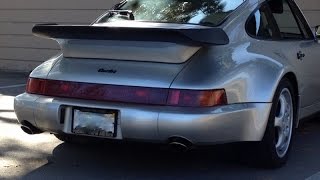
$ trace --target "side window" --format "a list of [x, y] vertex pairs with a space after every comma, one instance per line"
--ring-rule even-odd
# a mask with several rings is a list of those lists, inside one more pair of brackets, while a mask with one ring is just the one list
[[304, 37], [299, 26], [297, 22], [297, 20], [292, 11], [289, 5], [287, 0], [270, 0], [269, 3], [270, 8], [278, 26], [279, 30], [280, 30], [281, 38], [286, 39], [303, 39]]
[[250, 17], [247, 22], [246, 27], [247, 32], [250, 36], [261, 39], [272, 39], [274, 36], [274, 31], [271, 24], [268, 20], [268, 19], [269, 9], [267, 5], [268, 4], [265, 4]]

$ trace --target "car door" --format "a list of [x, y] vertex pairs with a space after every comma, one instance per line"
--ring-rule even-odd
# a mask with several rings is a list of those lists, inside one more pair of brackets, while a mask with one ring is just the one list
[[[294, 1], [290, 0], [289, 2], [301, 30], [304, 35], [304, 41], [299, 44], [301, 49], [301, 54], [299, 50], [296, 57], [300, 56], [300, 61], [302, 61], [304, 68], [302, 72], [302, 79], [306, 76], [309, 80], [309, 85], [307, 89], [308, 91], [304, 93], [304, 97], [308, 103], [309, 100], [310, 105], [302, 109], [301, 114], [306, 116], [314, 113], [320, 110], [320, 83], [319, 79], [320, 75], [320, 45], [312, 31], [310, 27], [302, 13]], [[302, 99], [301, 97], [301, 101], [304, 102]]]
[[[270, 8], [279, 30], [280, 37], [278, 43], [279, 47], [279, 51], [283, 54], [289, 63], [291, 65], [296, 69], [296, 73], [297, 77], [300, 95], [300, 107], [305, 108], [310, 107], [320, 102], [320, 82], [317, 77], [320, 77], [320, 61], [315, 57], [320, 57], [320, 46], [315, 40], [311, 30], [302, 14], [299, 9], [293, 1], [289, 0], [279, 0], [282, 1], [282, 8], [279, 8], [279, 4], [275, 3], [270, 3]], [[313, 110], [308, 110], [307, 114], [311, 114]], [[271, 7], [276, 5], [278, 7]]]

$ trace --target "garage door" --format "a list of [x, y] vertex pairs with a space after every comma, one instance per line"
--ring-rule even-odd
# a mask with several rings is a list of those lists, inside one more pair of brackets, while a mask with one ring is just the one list
[[314, 27], [317, 25], [320, 25], [320, 1], [318, 0], [296, 0], [296, 1], [303, 11], [311, 26]]
[[32, 36], [31, 31], [33, 25], [37, 23], [41, 23], [56, 22], [60, 24], [88, 24], [105, 11], [120, 0], [26, 0], [0, 0], [0, 69], [4, 70], [27, 71], [31, 70], [45, 60], [59, 52], [59, 48], [55, 42], [55, 41], [37, 38]]

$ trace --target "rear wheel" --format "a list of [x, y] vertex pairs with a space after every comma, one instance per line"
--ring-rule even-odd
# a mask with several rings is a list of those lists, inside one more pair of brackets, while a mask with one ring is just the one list
[[269, 116], [269, 120], [263, 140], [259, 144], [259, 150], [263, 165], [267, 165], [268, 167], [275, 168], [280, 167], [286, 163], [288, 158], [291, 147], [291, 141], [294, 129], [294, 123], [296, 120], [297, 110], [296, 99], [295, 101], [296, 94], [292, 85], [288, 79], [283, 79], [280, 83], [278, 87], [274, 97], [271, 111]]

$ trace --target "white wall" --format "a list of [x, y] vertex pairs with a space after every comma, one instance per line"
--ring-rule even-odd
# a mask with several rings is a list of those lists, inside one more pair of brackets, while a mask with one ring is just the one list
[[30, 71], [45, 60], [59, 52], [59, 48], [56, 42], [54, 41], [33, 37], [31, 31], [33, 24], [42, 23], [55, 22], [61, 24], [88, 24], [105, 11], [120, 0], [0, 0], [0, 69], [4, 70], [25, 71]]
[[[88, 24], [110, 7], [121, 0], [0, 0], [0, 70], [29, 71], [31, 70], [45, 60], [59, 52], [59, 48], [56, 42], [54, 41], [33, 37], [31, 31], [33, 24], [40, 23], [46, 23], [53, 22], [61, 24]], [[320, 24], [320, 0], [297, 0], [298, 3], [304, 11], [311, 25], [314, 26]]]
[[297, 3], [303, 11], [307, 19], [312, 27], [315, 27], [316, 25], [320, 25], [320, 0], [296, 0]]

